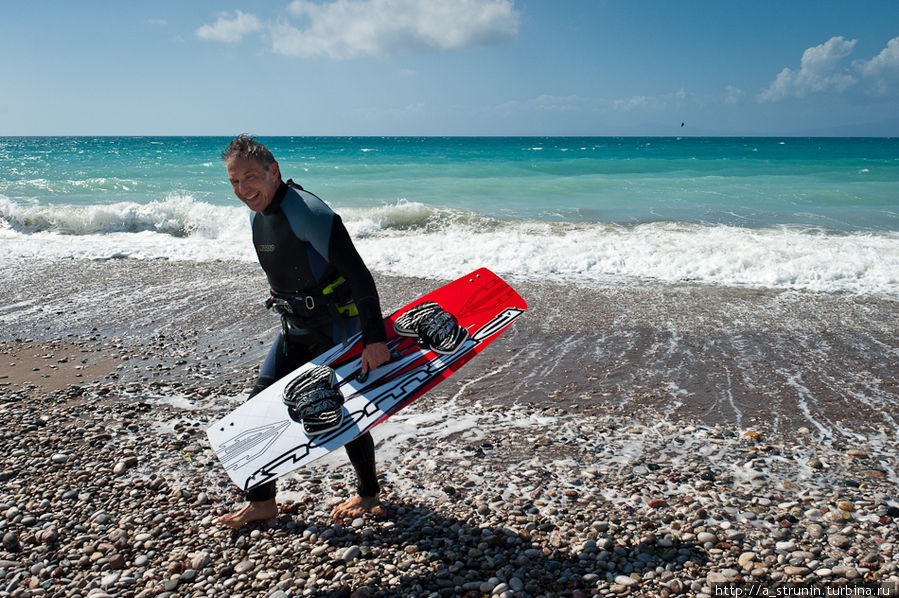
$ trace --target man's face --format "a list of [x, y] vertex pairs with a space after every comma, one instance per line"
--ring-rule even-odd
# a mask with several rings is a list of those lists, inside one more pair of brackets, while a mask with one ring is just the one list
[[269, 168], [265, 168], [255, 159], [237, 156], [226, 161], [226, 167], [235, 195], [241, 200], [252, 210], [258, 212], [262, 211], [269, 206], [277, 191], [281, 182], [280, 170], [276, 161]]

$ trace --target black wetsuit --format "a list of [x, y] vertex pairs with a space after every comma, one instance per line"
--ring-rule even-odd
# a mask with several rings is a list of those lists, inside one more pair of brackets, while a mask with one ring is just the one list
[[[251, 212], [252, 236], [258, 259], [269, 281], [273, 297], [286, 299], [294, 308], [294, 313], [282, 316], [282, 327], [260, 370], [259, 376], [250, 396], [254, 395], [334, 344], [361, 330], [363, 345], [386, 340], [379, 300], [373, 279], [354, 246], [340, 218], [319, 198], [295, 185], [282, 183], [270, 204], [263, 212]], [[361, 497], [375, 496], [379, 491], [375, 467], [374, 443], [367, 433], [344, 446], [359, 478], [357, 490]], [[271, 482], [249, 490], [246, 498], [251, 501], [267, 500], [275, 497], [275, 483]], [[345, 280], [323, 296], [322, 291], [341, 277]], [[337, 307], [355, 303], [355, 312], [345, 308], [340, 314]]]

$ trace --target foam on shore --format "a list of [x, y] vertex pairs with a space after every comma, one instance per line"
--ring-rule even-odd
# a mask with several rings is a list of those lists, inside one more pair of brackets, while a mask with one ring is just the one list
[[[799, 289], [899, 298], [899, 232], [831, 232], [821, 229], [787, 227], [748, 228], [729, 225], [660, 221], [629, 225], [499, 219], [460, 209], [437, 208], [418, 203], [401, 201], [391, 205], [341, 211], [348, 228], [369, 267], [380, 273], [442, 279], [455, 277], [481, 266], [524, 279], [593, 286], [616, 285], [635, 280], [680, 281], [755, 288]], [[22, 204], [0, 196], [0, 258], [6, 261], [27, 257], [105, 259], [156, 259], [206, 261], [254, 261], [247, 210], [233, 206], [217, 206], [183, 195], [171, 195], [164, 200], [145, 204], [122, 203], [87, 206], [50, 206]]]

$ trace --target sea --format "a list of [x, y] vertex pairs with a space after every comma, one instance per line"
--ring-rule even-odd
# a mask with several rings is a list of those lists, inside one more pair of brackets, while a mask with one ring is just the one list
[[[322, 198], [341, 215], [370, 268], [381, 273], [447, 279], [484, 265], [503, 275], [591, 287], [640, 281], [679, 282], [756, 288], [797, 289], [899, 299], [899, 139], [879, 138], [395, 137], [263, 137], [279, 162], [282, 173]], [[233, 196], [220, 155], [230, 139], [220, 137], [0, 137], [0, 260], [28, 257], [101, 259], [114, 258], [210, 261], [255, 259], [249, 237], [249, 211]]]
[[[282, 174], [324, 199], [342, 217], [363, 258], [376, 277], [385, 315], [448, 280], [485, 266], [507, 279], [529, 303], [529, 311], [478, 359], [434, 392], [450, 405], [530, 404], [563, 414], [595, 413], [623, 419], [724, 425], [735, 433], [764, 427], [783, 437], [876, 441], [891, 456], [882, 469], [899, 472], [894, 445], [899, 432], [899, 139], [874, 138], [402, 137], [260, 137], [278, 159]], [[268, 292], [250, 241], [249, 211], [233, 194], [220, 156], [228, 137], [0, 137], [0, 341], [106, 338], [110, 347], [148, 347], [141, 368], [125, 362], [115, 375], [144, 387], [161, 375], [188, 386], [200, 380], [217, 380], [241, 401], [278, 329], [278, 319], [262, 307]], [[187, 342], [194, 358], [166, 358]], [[153, 346], [163, 353], [154, 363]]]

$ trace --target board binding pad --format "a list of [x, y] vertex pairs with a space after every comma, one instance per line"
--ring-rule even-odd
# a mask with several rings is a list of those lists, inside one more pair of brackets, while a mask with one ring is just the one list
[[320, 365], [305, 371], [289, 383], [282, 392], [282, 401], [288, 408], [288, 415], [294, 421], [302, 424], [307, 435], [313, 436], [330, 432], [340, 427], [343, 420], [343, 397], [336, 387], [336, 373], [330, 366]]
[[[345, 345], [336, 345], [273, 384], [210, 426], [207, 431], [211, 446], [236, 485], [246, 490], [272, 480], [329, 453], [371, 429], [421, 396], [457, 370], [493, 341], [526, 310], [527, 304], [509, 285], [488, 269], [480, 269], [441, 287], [391, 314], [385, 321], [391, 360], [363, 376], [361, 369], [361, 334], [350, 337]], [[317, 374], [309, 373], [319, 366], [327, 366], [334, 374], [332, 386], [343, 398], [338, 426], [330, 431], [311, 435], [287, 412], [291, 407], [284, 399], [288, 386], [303, 390], [330, 378], [330, 371], [322, 370]], [[450, 323], [454, 321], [458, 329], [453, 335]], [[453, 344], [442, 344], [449, 336]], [[438, 308], [449, 316], [439, 315]], [[427, 318], [420, 314], [430, 312]]]
[[455, 352], [468, 336], [467, 331], [458, 324], [457, 318], [445, 310], [437, 302], [429, 301], [411, 307], [398, 317], [394, 323], [394, 331], [401, 336], [416, 338], [419, 345], [437, 353], [449, 355]]

